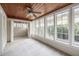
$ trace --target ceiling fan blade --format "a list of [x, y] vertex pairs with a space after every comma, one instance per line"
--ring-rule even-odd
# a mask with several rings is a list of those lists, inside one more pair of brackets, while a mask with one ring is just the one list
[[33, 13], [32, 13], [35, 18], [38, 17]]
[[41, 14], [41, 12], [39, 12], [33, 11], [32, 4], [30, 8], [29, 8], [32, 13], [36, 13]]
[[38, 12], [32, 11], [32, 13], [36, 13], [41, 14], [41, 12]]

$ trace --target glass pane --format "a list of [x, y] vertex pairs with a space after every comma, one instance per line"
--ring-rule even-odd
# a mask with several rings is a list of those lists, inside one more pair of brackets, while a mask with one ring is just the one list
[[33, 26], [33, 34], [34, 36], [36, 32], [35, 29], [35, 22], [34, 20], [32, 24]]
[[33, 22], [30, 22], [30, 35], [33, 35]]
[[16, 23], [14, 23], [14, 27], [16, 27]]
[[54, 39], [54, 16], [52, 15], [48, 16], [47, 15], [46, 24], [46, 38], [53, 39]]
[[44, 37], [44, 18], [41, 18], [39, 21], [40, 25], [39, 26], [39, 35], [42, 37]]
[[75, 17], [74, 22], [75, 32], [75, 36], [74, 34], [75, 38], [75, 41], [78, 42], [79, 42], [79, 8], [75, 8], [77, 9], [74, 9], [74, 19]]
[[63, 12], [65, 13], [57, 14], [57, 38], [65, 40], [69, 39], [68, 38], [68, 17], [69, 19], [68, 14], [70, 13], [67, 12]]
[[38, 31], [39, 25], [39, 20], [36, 20], [36, 35], [39, 35]]

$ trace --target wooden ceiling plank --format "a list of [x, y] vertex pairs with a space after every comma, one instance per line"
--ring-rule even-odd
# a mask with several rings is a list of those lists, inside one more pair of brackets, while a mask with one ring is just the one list
[[21, 3], [23, 4], [19, 3], [20, 4], [16, 3], [7, 3], [9, 4], [5, 3], [3, 4], [1, 4], [4, 10], [8, 17], [10, 17], [22, 19], [22, 18], [28, 20], [33, 20], [34, 19], [33, 16], [27, 17], [25, 17], [29, 14], [26, 14], [25, 10], [26, 12], [26, 7], [30, 7], [32, 5], [32, 8], [35, 10], [33, 11], [42, 12], [42, 14], [35, 14], [38, 16], [35, 18], [38, 18], [45, 15], [46, 14], [50, 13], [51, 11], [55, 11], [56, 10], [64, 7], [72, 3], [50, 3], [52, 4], [48, 3], [44, 4], [46, 3], [31, 3], [31, 4], [30, 6], [30, 3]]

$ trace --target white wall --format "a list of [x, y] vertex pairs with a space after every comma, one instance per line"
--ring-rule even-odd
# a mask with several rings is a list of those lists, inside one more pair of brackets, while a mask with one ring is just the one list
[[7, 18], [5, 13], [2, 7], [1, 6], [0, 4], [0, 56], [1, 54], [2, 53], [5, 46], [7, 42]]

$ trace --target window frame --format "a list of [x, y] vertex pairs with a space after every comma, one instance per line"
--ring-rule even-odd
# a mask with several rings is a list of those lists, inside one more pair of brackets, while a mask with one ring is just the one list
[[[45, 25], [46, 23], [45, 32], [46, 30], [45, 34], [45, 38], [52, 40], [56, 39], [55, 38], [55, 18], [53, 13], [48, 14], [50, 15], [45, 16]], [[49, 23], [48, 18], [49, 20], [51, 16], [52, 18], [53, 19], [49, 21], [52, 21], [54, 28], [54, 33], [53, 31], [54, 34], [53, 39], [49, 37], [51, 36], [50, 34], [48, 38], [47, 36], [48, 32], [47, 34], [47, 27], [49, 26], [48, 23], [49, 25], [48, 21]]]
[[[43, 23], [44, 27], [43, 25], [43, 30], [46, 30], [45, 29], [45, 25], [44, 20], [45, 22], [44, 17], [43, 17], [39, 19], [39, 28], [40, 28], [42, 27], [41, 26], [41, 25]], [[42, 32], [41, 33], [40, 29], [39, 30], [39, 36], [44, 38], [45, 34], [45, 31], [44, 31], [43, 36], [41, 36]], [[44, 21], [42, 22], [41, 24], [41, 21]]]
[[[68, 8], [66, 9], [62, 10], [64, 9], [61, 10], [56, 13], [55, 14], [55, 18], [56, 22], [55, 20], [56, 25], [55, 23], [56, 30], [55, 28], [56, 31], [55, 36], [56, 34], [55, 40], [57, 41], [64, 42], [68, 44], [69, 44], [70, 40], [69, 36], [70, 38], [69, 34], [70, 34], [69, 30], [70, 30], [69, 26], [68, 27], [68, 39], [66, 40], [61, 39], [57, 38], [57, 15], [60, 14], [67, 12], [68, 12], [68, 16], [71, 16], [70, 15], [70, 8]], [[70, 17], [68, 17], [68, 25], [70, 24], [69, 23]]]
[[32, 26], [33, 31], [33, 35], [35, 35], [35, 21], [32, 21], [32, 24], [33, 28]]
[[[39, 24], [39, 19], [37, 20], [35, 20], [36, 26], [36, 35], [39, 35], [39, 30], [38, 32]], [[38, 26], [38, 27], [37, 28], [37, 26]]]
[[72, 7], [72, 14], [73, 20], [72, 18], [73, 24], [72, 22], [73, 26], [73, 35], [72, 33], [73, 37], [72, 42], [72, 46], [79, 46], [79, 42], [76, 42], [75, 39], [75, 21], [74, 23], [75, 19], [75, 11], [74, 10], [78, 8], [79, 8], [79, 5], [74, 5], [76, 6]]
[[[77, 45], [75, 46], [79, 46], [76, 42], [76, 45], [73, 38], [74, 34], [73, 31], [74, 33], [74, 24], [73, 20], [74, 22], [73, 15], [73, 9], [77, 6], [79, 6], [79, 4], [73, 4], [71, 5], [70, 5], [61, 9], [51, 13], [54, 14], [54, 19], [55, 31], [55, 36], [53, 37], [55, 37], [54, 41], [60, 41], [60, 43], [66, 43], [70, 46]], [[56, 20], [56, 14], [67, 11], [68, 9], [69, 13], [69, 18], [68, 16], [69, 19], [68, 24], [69, 22], [68, 27], [70, 27], [68, 30], [68, 41], [66, 40], [60, 40], [62, 39], [58, 40], [57, 39], [57, 27], [56, 29], [57, 25], [56, 27], [57, 22], [56, 24], [57, 20], [56, 22], [57, 18]], [[46, 20], [43, 21], [45, 21], [44, 26], [45, 24], [44, 28], [45, 26], [44, 30], [44, 33], [45, 37], [43, 38], [48, 39], [46, 37]], [[44, 18], [45, 20], [47, 16], [52, 14], [47, 14], [49, 15], [44, 16]], [[40, 21], [40, 18], [39, 19]], [[40, 24], [40, 23], [39, 22], [39, 24]], [[39, 31], [39, 30], [38, 29], [38, 31]], [[40, 35], [39, 34], [39, 36], [40, 36]]]

